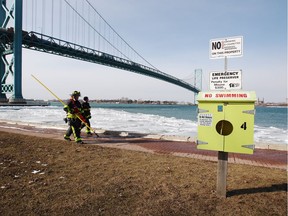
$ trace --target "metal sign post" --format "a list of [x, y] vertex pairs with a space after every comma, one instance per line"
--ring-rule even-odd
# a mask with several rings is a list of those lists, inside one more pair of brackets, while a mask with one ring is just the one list
[[217, 178], [217, 184], [216, 191], [217, 195], [221, 197], [225, 197], [226, 198], [227, 177], [228, 165], [228, 152], [218, 151], [218, 161]]
[[[242, 89], [242, 78], [241, 71], [228, 71], [228, 57], [239, 57], [243, 56], [243, 36], [238, 37], [224, 38], [210, 40], [210, 58], [213, 59], [224, 58], [224, 73], [219, 72], [215, 72], [210, 74], [210, 89], [215, 90], [222, 90]], [[226, 198], [227, 176], [228, 166], [228, 151], [218, 150], [218, 158], [217, 179], [217, 183], [216, 192], [218, 196]], [[233, 128], [234, 127], [230, 128], [229, 124], [224, 124], [225, 121], [222, 120], [220, 124], [220, 130], [218, 126], [218, 134], [225, 136], [228, 134], [224, 134], [228, 131], [232, 132]], [[221, 113], [223, 112], [223, 106], [225, 106], [225, 102], [224, 105], [218, 105], [218, 112]], [[223, 138], [223, 146], [225, 141], [225, 138]]]
[[[228, 164], [228, 152], [220, 151], [218, 151], [218, 156], [217, 175], [217, 180], [216, 193], [218, 196], [226, 198], [227, 188], [227, 182]], [[227, 65], [228, 63], [227, 56], [225, 56], [224, 64], [224, 68], [225, 74], [227, 71]], [[224, 125], [222, 124], [221, 132], [223, 129]]]

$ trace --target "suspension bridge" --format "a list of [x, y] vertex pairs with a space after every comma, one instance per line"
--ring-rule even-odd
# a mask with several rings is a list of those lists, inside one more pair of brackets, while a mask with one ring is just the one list
[[22, 48], [24, 48], [51, 54], [67, 57], [103, 65], [148, 76], [171, 83], [186, 89], [195, 93], [199, 93], [201, 86], [201, 79], [198, 74], [198, 82], [195, 81], [193, 85], [159, 70], [150, 63], [128, 44], [101, 15], [88, 0], [28, 0], [24, 1], [20, 0], [1, 0], [0, 15], [0, 73], [1, 83], [0, 102], [8, 102], [7, 95], [12, 94], [9, 99], [9, 103], [26, 103], [22, 95]]

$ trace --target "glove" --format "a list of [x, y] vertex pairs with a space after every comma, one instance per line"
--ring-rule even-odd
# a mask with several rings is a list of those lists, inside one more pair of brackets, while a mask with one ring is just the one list
[[68, 107], [65, 106], [63, 109], [67, 114], [68, 112]]

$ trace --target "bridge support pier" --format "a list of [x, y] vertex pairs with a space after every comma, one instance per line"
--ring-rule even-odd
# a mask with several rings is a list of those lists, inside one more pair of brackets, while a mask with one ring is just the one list
[[[0, 85], [1, 83], [0, 90], [1, 88], [0, 95], [0, 102], [7, 102], [6, 94], [2, 93], [2, 84], [4, 84], [2, 80], [2, 77], [4, 77], [5, 71], [5, 65], [2, 59], [3, 57], [2, 53], [3, 53], [2, 47], [1, 46], [0, 55], [1, 53], [0, 58], [1, 56], [0, 63], [0, 76], [1, 80]], [[0, 7], [0, 25], [2, 28], [6, 15], [6, 13], [2, 5]], [[1, 3], [5, 5], [6, 5], [6, 0], [5, 0]]]
[[[3, 75], [4, 77], [5, 69], [5, 65], [0, 59], [0, 77], [2, 80]], [[0, 91], [0, 102], [4, 103], [2, 102], [8, 102], [6, 95]], [[1, 84], [0, 88], [2, 91], [2, 87], [1, 89], [3, 83], [1, 80], [0, 84]], [[1, 15], [1, 10], [0, 13]]]
[[22, 1], [19, 1], [15, 0], [15, 7], [14, 28], [14, 32], [15, 30], [14, 37], [13, 51], [14, 57], [14, 83], [13, 94], [12, 96], [9, 100], [10, 103], [26, 103], [25, 100], [22, 95], [22, 12]]
[[[6, 28], [8, 23], [11, 18], [14, 19], [14, 36], [13, 43], [11, 46], [4, 44], [0, 44], [0, 75], [1, 83], [0, 90], [1, 88], [0, 95], [0, 102], [8, 102], [6, 95], [9, 93], [13, 95], [9, 99], [9, 103], [25, 104], [26, 102], [22, 95], [22, 4], [23, 4], [22, 0], [14, 0], [14, 4], [12, 5], [10, 10], [8, 10], [6, 4], [6, 0], [1, 0], [0, 9], [0, 25], [2, 28]], [[13, 84], [7, 84], [6, 80], [9, 74], [13, 76]], [[8, 61], [6, 56], [13, 54], [10, 64]], [[14, 16], [12, 15], [15, 11]]]

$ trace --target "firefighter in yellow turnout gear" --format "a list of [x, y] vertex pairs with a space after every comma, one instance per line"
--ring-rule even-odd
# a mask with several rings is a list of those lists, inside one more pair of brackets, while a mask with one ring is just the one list
[[[85, 122], [85, 118], [82, 116], [82, 112], [83, 112], [81, 104], [78, 99], [79, 99], [80, 95], [81, 95], [79, 91], [75, 91], [71, 94], [71, 98], [70, 99], [64, 107], [63, 109], [67, 114], [67, 120], [69, 127], [67, 130], [65, 136], [64, 134], [64, 139], [70, 141], [71, 141], [70, 137], [73, 133], [74, 138], [76, 143], [82, 144], [84, 143], [82, 140], [80, 135], [81, 131], [81, 123], [82, 117]], [[79, 119], [80, 117], [81, 119], [81, 120]]]

